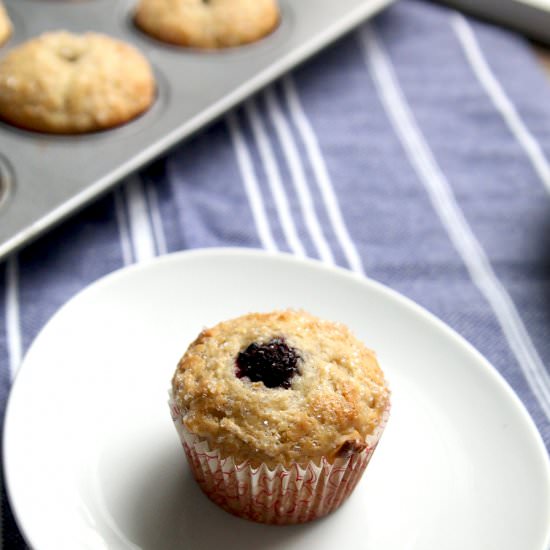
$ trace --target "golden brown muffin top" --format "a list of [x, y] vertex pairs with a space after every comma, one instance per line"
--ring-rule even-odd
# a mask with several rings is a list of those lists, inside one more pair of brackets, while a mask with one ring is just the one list
[[74, 34], [64, 31], [46, 33], [24, 43], [11, 50], [0, 62], [0, 116], [5, 120], [23, 128], [53, 133], [79, 133], [105, 129], [124, 123], [145, 111], [153, 103], [155, 92], [155, 83], [151, 67], [143, 55], [133, 47], [119, 40], [97, 33]]
[[12, 25], [8, 15], [2, 2], [0, 2], [0, 45], [4, 44], [10, 36], [12, 32]]
[[207, 440], [211, 449], [218, 449], [223, 457], [233, 456], [238, 464], [248, 459], [254, 466], [264, 462], [270, 467], [282, 464], [317, 462], [324, 456], [330, 461], [343, 454], [362, 451], [368, 445], [368, 436], [375, 432], [389, 406], [389, 392], [374, 353], [358, 340], [344, 325], [322, 320], [302, 311], [285, 310], [268, 313], [251, 313], [204, 330], [190, 346], [180, 361], [172, 381], [174, 399], [182, 415], [182, 422], [189, 431]]
[[220, 48], [236, 46], [254, 42], [273, 31], [279, 21], [279, 11], [276, 0], [140, 0], [136, 8], [135, 22], [145, 32], [162, 41], [182, 46], [201, 48]]

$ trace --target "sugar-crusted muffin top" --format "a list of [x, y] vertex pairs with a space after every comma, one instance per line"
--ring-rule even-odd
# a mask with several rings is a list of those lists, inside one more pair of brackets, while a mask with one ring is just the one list
[[172, 381], [173, 396], [181, 415], [181, 420], [189, 431], [207, 440], [212, 449], [218, 449], [223, 457], [233, 456], [239, 464], [247, 459], [255, 465], [265, 463], [270, 467], [298, 462], [319, 461], [323, 456], [332, 462], [336, 457], [363, 450], [368, 444], [368, 438], [379, 426], [389, 406], [389, 392], [374, 353], [356, 338], [344, 325], [322, 320], [302, 311], [285, 310], [268, 313], [251, 313], [202, 331], [180, 360]]
[[143, 31], [162, 41], [178, 45], [202, 48], [218, 48], [231, 47], [254, 42], [273, 31], [279, 21], [279, 10], [276, 0], [140, 0], [137, 5], [135, 16], [135, 22]]
[[65, 31], [56, 31], [42, 34], [14, 48], [0, 60], [0, 118], [22, 128], [51, 133], [79, 133], [95, 131], [113, 127], [131, 120], [146, 110], [155, 99], [155, 81], [150, 64], [138, 50], [129, 44], [102, 34], [91, 32], [76, 34]]

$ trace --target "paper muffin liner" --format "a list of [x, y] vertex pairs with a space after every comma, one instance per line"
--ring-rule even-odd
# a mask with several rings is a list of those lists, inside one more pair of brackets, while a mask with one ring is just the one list
[[237, 516], [258, 522], [278, 525], [305, 523], [327, 515], [339, 507], [352, 492], [359, 481], [380, 439], [389, 415], [389, 405], [384, 414], [381, 422], [373, 434], [367, 437], [367, 448], [348, 457], [336, 458], [332, 464], [323, 456], [318, 463], [303, 464], [294, 463], [289, 466], [280, 465], [272, 470], [265, 464], [253, 468], [248, 461], [236, 463], [232, 457], [222, 458], [218, 450], [210, 448], [207, 441], [188, 431], [182, 422], [182, 414], [171, 397], [169, 401], [172, 417], [194, 477], [205, 494], [223, 509]]

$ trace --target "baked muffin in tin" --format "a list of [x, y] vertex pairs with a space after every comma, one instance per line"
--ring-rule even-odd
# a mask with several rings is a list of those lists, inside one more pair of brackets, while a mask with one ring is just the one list
[[155, 97], [155, 81], [151, 67], [143, 55], [132, 46], [121, 41], [99, 33], [76, 34], [65, 31], [58, 31], [43, 34], [16, 47], [0, 60], [0, 117], [15, 126], [40, 132], [73, 134], [108, 129], [132, 120], [150, 107]]
[[4, 44], [8, 39], [11, 35], [12, 31], [12, 24], [10, 19], [2, 2], [0, 2], [0, 46]]
[[254, 42], [271, 33], [278, 26], [280, 15], [276, 0], [140, 0], [135, 11], [135, 22], [138, 27], [151, 36], [161, 41], [181, 46], [208, 49], [214, 49], [238, 46]]

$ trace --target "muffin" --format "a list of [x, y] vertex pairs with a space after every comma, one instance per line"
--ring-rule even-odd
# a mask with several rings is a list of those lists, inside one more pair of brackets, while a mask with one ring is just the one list
[[389, 391], [374, 353], [368, 349], [343, 325], [319, 319], [303, 311], [286, 310], [267, 313], [251, 313], [204, 330], [189, 347], [179, 363], [172, 380], [171, 409], [173, 419], [195, 478], [209, 498], [233, 514], [260, 522], [281, 524], [302, 523], [324, 516], [338, 507], [352, 491], [359, 480], [379, 440], [389, 413]]
[[10, 36], [12, 32], [12, 25], [8, 15], [3, 4], [0, 1], [0, 46], [4, 44]]
[[276, 0], [140, 0], [135, 13], [135, 22], [138, 27], [151, 36], [161, 41], [182, 46], [213, 49], [235, 46], [254, 42], [272, 32], [279, 22], [279, 11]]
[[150, 65], [140, 52], [128, 44], [104, 35], [95, 33], [76, 34], [60, 31], [43, 34], [13, 49], [0, 62], [0, 117], [15, 126], [40, 132], [73, 134], [107, 129], [125, 123], [147, 110], [154, 100], [155, 92], [155, 83]]

